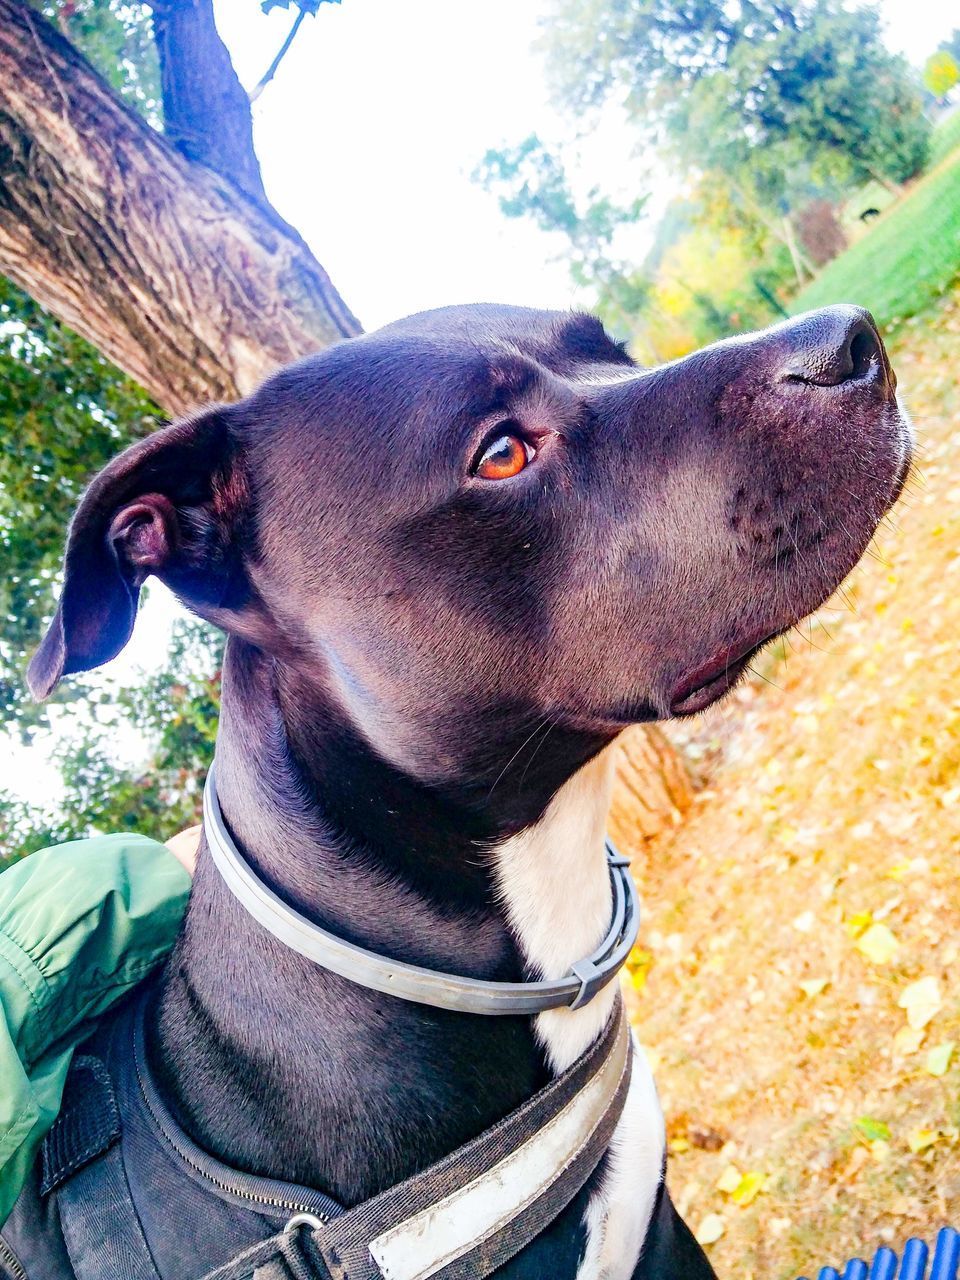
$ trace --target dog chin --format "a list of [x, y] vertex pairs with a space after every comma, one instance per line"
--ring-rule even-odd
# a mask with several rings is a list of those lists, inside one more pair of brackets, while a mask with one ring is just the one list
[[914, 454], [916, 438], [911, 417], [900, 394], [896, 398], [896, 405], [898, 421], [898, 442], [900, 449], [900, 457], [894, 477], [891, 492], [885, 511], [889, 512], [899, 499], [914, 468]]

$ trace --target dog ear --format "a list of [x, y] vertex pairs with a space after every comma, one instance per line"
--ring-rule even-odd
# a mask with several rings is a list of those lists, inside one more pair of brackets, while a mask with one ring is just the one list
[[136, 616], [140, 587], [151, 573], [167, 583], [189, 608], [215, 621], [228, 609], [242, 607], [246, 586], [235, 539], [247, 507], [247, 491], [235, 444], [228, 429], [229, 408], [217, 407], [157, 431], [120, 454], [91, 482], [71, 522], [65, 554], [63, 590], [56, 613], [26, 672], [29, 689], [38, 700], [49, 696], [64, 675], [97, 667], [115, 657], [129, 640]]

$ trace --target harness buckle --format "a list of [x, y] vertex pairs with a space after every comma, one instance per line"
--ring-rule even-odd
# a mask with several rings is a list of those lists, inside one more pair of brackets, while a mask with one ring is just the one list
[[314, 1214], [307, 1212], [299, 1212], [291, 1217], [283, 1228], [284, 1235], [292, 1235], [299, 1229], [305, 1228], [315, 1231], [321, 1230], [324, 1225], [323, 1221]]

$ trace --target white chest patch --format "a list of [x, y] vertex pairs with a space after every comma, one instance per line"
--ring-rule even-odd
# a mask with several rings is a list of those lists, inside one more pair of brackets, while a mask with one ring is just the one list
[[[496, 883], [509, 920], [527, 963], [543, 978], [559, 978], [600, 943], [609, 924], [613, 900], [603, 844], [613, 778], [613, 752], [607, 750], [572, 777], [557, 793], [540, 822], [506, 841], [496, 849]], [[577, 1280], [628, 1280], [635, 1268], [651, 1216], [662, 1173], [665, 1144], [663, 1119], [649, 1065], [637, 1046], [626, 1106], [612, 1138], [605, 1179], [589, 1203], [585, 1217], [588, 1242]], [[556, 1074], [570, 1065], [603, 1030], [615, 999], [615, 981], [581, 1010], [553, 1009], [536, 1016], [536, 1033]]]

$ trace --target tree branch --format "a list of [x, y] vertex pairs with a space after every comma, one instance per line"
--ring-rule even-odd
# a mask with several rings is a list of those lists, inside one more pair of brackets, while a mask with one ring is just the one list
[[23, 0], [0, 0], [0, 269], [135, 378], [169, 412], [178, 413], [210, 399], [232, 399], [250, 391], [273, 368], [361, 329], [300, 236], [270, 209], [249, 200], [226, 179], [184, 158], [121, 103], [74, 48]]
[[289, 32], [267, 70], [249, 95], [250, 104], [254, 103], [266, 87], [274, 77], [284, 57], [292, 44], [307, 13], [307, 9], [299, 9]]

